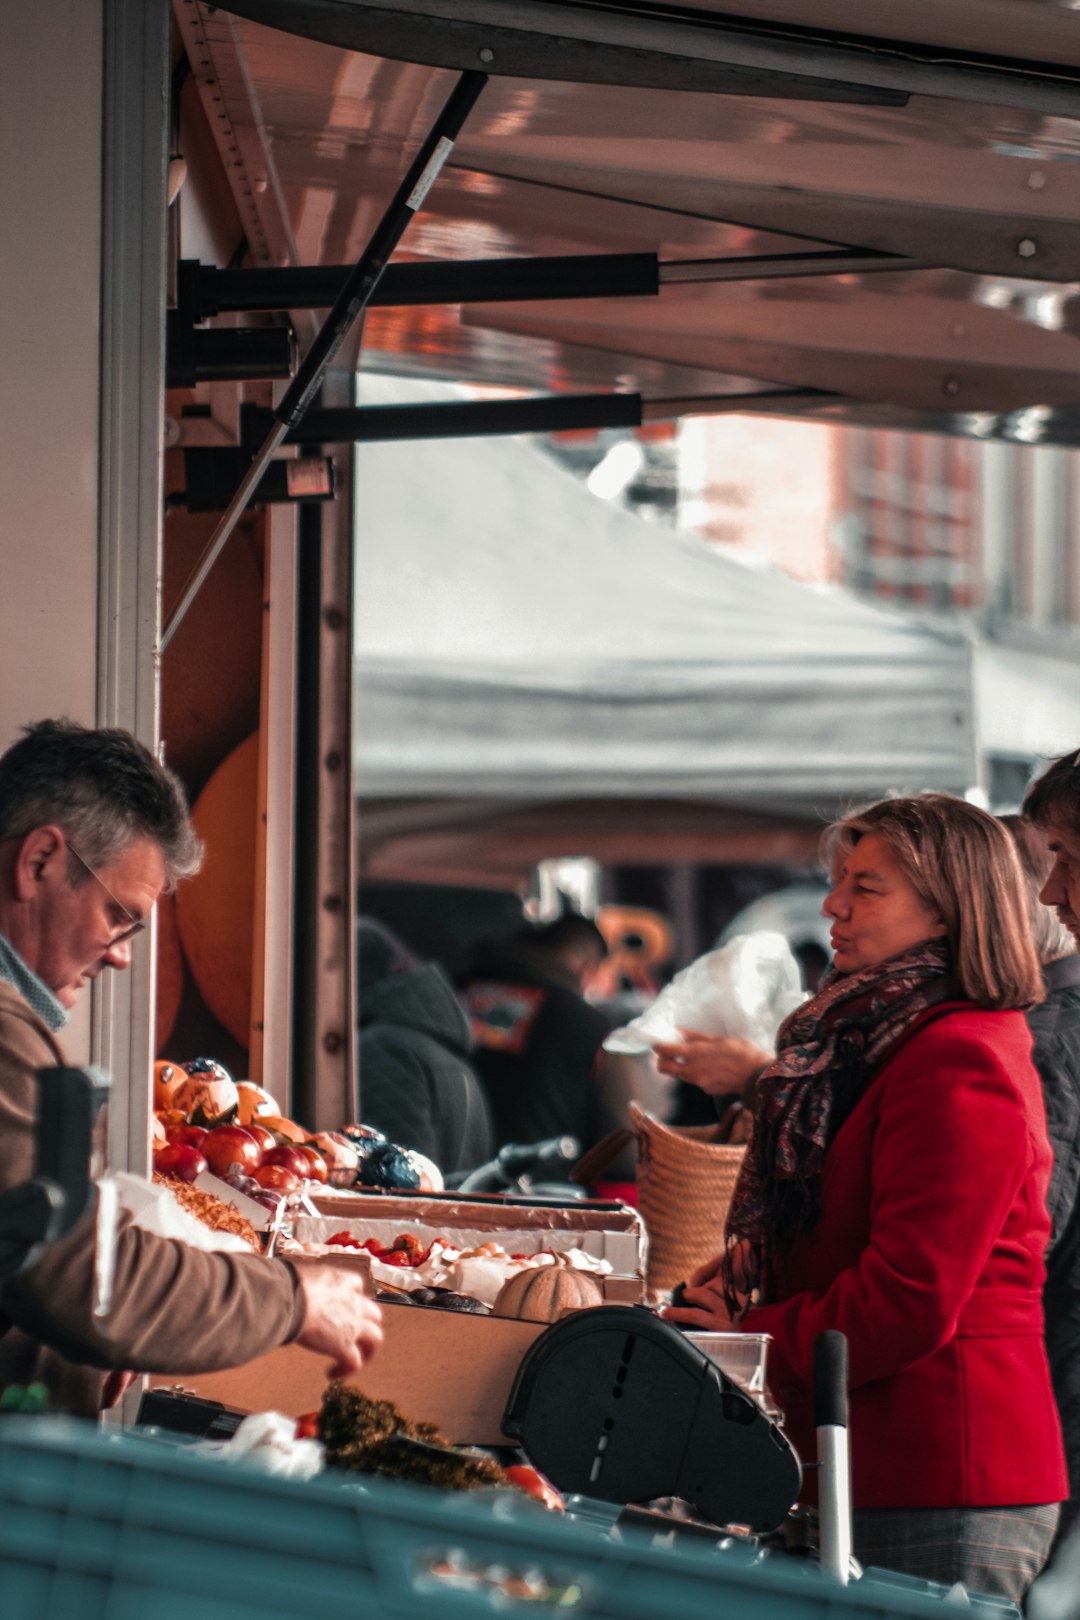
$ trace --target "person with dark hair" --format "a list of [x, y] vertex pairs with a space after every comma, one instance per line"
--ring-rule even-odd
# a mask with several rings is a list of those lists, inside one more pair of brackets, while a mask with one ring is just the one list
[[[120, 730], [92, 730], [71, 722], [48, 720], [32, 726], [0, 758], [0, 1191], [19, 1185], [34, 1175], [37, 1070], [66, 1063], [58, 1036], [85, 986], [107, 969], [123, 971], [162, 891], [198, 868], [202, 852], [178, 781], [134, 736]], [[331, 1356], [340, 1375], [357, 1370], [381, 1339], [379, 1311], [353, 1270], [321, 1263], [296, 1264], [249, 1255], [203, 1251], [147, 1233], [124, 1216], [117, 1236], [112, 1309], [103, 1318], [94, 1314], [95, 1220], [93, 1211], [31, 1266], [0, 1288], [0, 1388], [42, 1380], [65, 1410], [91, 1416], [120, 1393], [131, 1369], [174, 1374], [240, 1365], [291, 1340]]]
[[1015, 846], [997, 819], [959, 798], [934, 793], [879, 802], [836, 823], [830, 840], [833, 886], [822, 908], [832, 921], [833, 971], [780, 1028], [776, 1058], [760, 1074], [754, 1131], [732, 1199], [722, 1255], [692, 1278], [674, 1320], [712, 1330], [735, 1319], [744, 1331], [770, 1333], [770, 1383], [802, 1461], [814, 1461], [813, 1347], [822, 1330], [839, 1330], [848, 1338], [854, 1553], [862, 1562], [1019, 1601], [1048, 1558], [1068, 1481], [1043, 1332], [1044, 1254], [1051, 1231], [1045, 1202], [1053, 1162], [1025, 1012], [1044, 996]]
[[472, 1045], [469, 1023], [447, 974], [438, 963], [417, 960], [399, 938], [375, 919], [360, 917], [357, 930], [358, 1054], [361, 1116], [364, 1122], [383, 1131], [391, 1140], [428, 1156], [445, 1174], [472, 1169], [489, 1160], [495, 1145], [485, 1094], [469, 1062]]
[[[639, 1095], [635, 1060], [602, 1051], [614, 1022], [586, 999], [585, 991], [607, 952], [606, 938], [592, 919], [569, 911], [549, 923], [526, 925], [502, 942], [479, 948], [460, 991], [476, 1042], [474, 1062], [491, 1107], [498, 1144], [537, 1142], [561, 1135], [575, 1136], [584, 1152], [612, 1132], [628, 1125], [627, 1104]], [[636, 1155], [631, 1144], [606, 1170], [612, 1182], [633, 1180]]]
[[[1054, 879], [1055, 855], [1048, 846], [1046, 834], [1059, 817], [1044, 825], [1034, 810], [1052, 796], [1036, 782], [1025, 801], [1022, 817], [1002, 817], [1016, 841], [1027, 883], [1034, 938], [1042, 966], [1047, 998], [1027, 1015], [1034, 1037], [1033, 1060], [1042, 1080], [1054, 1167], [1047, 1201], [1052, 1225], [1044, 1300], [1047, 1346], [1054, 1389], [1063, 1428], [1070, 1487], [1068, 1500], [1063, 1503], [1057, 1539], [1058, 1545], [1080, 1522], [1080, 957], [1076, 953], [1080, 930], [1074, 931], [1039, 897], [1050, 893], [1051, 905], [1063, 898], [1061, 849], [1057, 849], [1059, 873]], [[1075, 782], [1072, 821], [1080, 820], [1080, 782]], [[1070, 837], [1067, 825], [1056, 834]], [[1064, 916], [1073, 915], [1066, 900]]]

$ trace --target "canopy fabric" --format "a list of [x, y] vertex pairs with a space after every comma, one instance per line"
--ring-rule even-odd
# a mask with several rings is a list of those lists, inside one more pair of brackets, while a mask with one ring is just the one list
[[[935, 632], [829, 589], [801, 585], [770, 569], [744, 565], [700, 540], [645, 521], [597, 497], [529, 440], [362, 444], [356, 450], [357, 641], [355, 731], [358, 791], [363, 799], [433, 795], [701, 797], [826, 812], [839, 800], [931, 786], [961, 792], [975, 780], [969, 647], [961, 635]], [[402, 397], [403, 382], [364, 377], [363, 402]]]

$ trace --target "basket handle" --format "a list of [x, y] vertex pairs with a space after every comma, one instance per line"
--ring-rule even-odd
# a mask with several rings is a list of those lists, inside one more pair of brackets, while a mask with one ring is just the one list
[[631, 1140], [637, 1140], [639, 1134], [632, 1129], [623, 1127], [610, 1132], [583, 1155], [569, 1171], [569, 1180], [574, 1183], [587, 1185], [602, 1179], [603, 1173], [627, 1147]]

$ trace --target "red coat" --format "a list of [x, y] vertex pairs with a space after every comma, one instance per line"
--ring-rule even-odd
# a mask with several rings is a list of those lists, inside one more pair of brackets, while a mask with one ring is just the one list
[[1041, 1297], [1049, 1222], [1045, 1205], [1051, 1165], [1040, 1082], [1030, 1060], [1031, 1038], [1023, 1013], [964, 1010], [939, 1015], [911, 1036], [881, 1070], [837, 1134], [826, 1155], [821, 1191], [822, 1217], [813, 1235], [795, 1242], [778, 1302], [747, 1313], [743, 1328], [772, 1334], [769, 1383], [786, 1417], [785, 1429], [805, 1463], [816, 1458], [811, 1392], [812, 1340], [824, 1328], [840, 1328], [849, 1340], [853, 1498], [856, 1507], [996, 1506], [1055, 1503], [1068, 1495], [1061, 1435], [1044, 1348]]

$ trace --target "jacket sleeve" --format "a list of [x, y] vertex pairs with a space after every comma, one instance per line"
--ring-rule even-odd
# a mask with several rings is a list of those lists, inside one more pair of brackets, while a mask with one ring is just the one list
[[1028, 1172], [1033, 1150], [1024, 1105], [1003, 1061], [988, 1042], [938, 1024], [908, 1042], [893, 1062], [872, 1147], [869, 1240], [856, 1263], [841, 1271], [823, 1293], [805, 1292], [747, 1313], [740, 1326], [775, 1336], [770, 1351], [776, 1387], [786, 1383], [806, 1392], [811, 1378], [813, 1340], [822, 1329], [840, 1329], [848, 1338], [851, 1387], [893, 1375], [937, 1350], [951, 1337]]
[[[253, 1255], [207, 1253], [124, 1224], [118, 1236], [113, 1310], [104, 1320], [93, 1316], [94, 1222], [91, 1214], [26, 1272], [3, 1284], [0, 1310], [10, 1323], [68, 1359], [103, 1368], [188, 1372], [238, 1365], [294, 1337], [302, 1325], [303, 1303], [296, 1274], [290, 1265]], [[62, 1061], [62, 1055], [35, 1021], [7, 1011], [0, 1018], [0, 1189], [28, 1179], [34, 1171], [35, 1069]]]
[[102, 1320], [93, 1315], [94, 1227], [89, 1216], [59, 1243], [50, 1248], [36, 1266], [4, 1287], [3, 1312], [16, 1327], [69, 1360], [104, 1369], [191, 1373], [237, 1366], [295, 1337], [302, 1324], [303, 1305], [294, 1270], [287, 1262], [230, 1253], [204, 1252], [126, 1224], [118, 1238], [112, 1311]]

